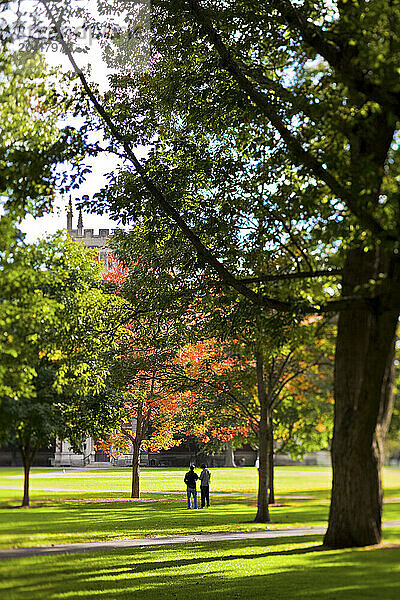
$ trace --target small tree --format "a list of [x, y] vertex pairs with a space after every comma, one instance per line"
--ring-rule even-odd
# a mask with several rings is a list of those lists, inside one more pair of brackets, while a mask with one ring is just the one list
[[119, 352], [113, 364], [111, 379], [122, 399], [121, 421], [116, 431], [105, 439], [100, 440], [99, 445], [106, 453], [115, 457], [127, 452], [132, 446], [132, 477], [131, 498], [138, 498], [140, 494], [140, 451], [146, 449], [156, 451], [163, 449], [165, 450], [180, 444], [180, 439], [175, 435], [184, 431], [190, 432], [190, 427], [183, 416], [193, 401], [193, 396], [190, 390], [184, 390], [173, 375], [175, 367], [174, 353], [168, 350], [152, 347], [138, 347], [138, 336], [129, 328], [125, 328], [125, 340], [119, 339]]

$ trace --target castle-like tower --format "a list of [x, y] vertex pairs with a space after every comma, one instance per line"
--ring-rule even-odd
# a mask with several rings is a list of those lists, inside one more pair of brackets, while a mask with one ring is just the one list
[[84, 229], [83, 224], [82, 209], [79, 210], [77, 229], [73, 229], [73, 210], [71, 198], [70, 197], [67, 214], [67, 229], [68, 233], [72, 239], [78, 242], [83, 243], [86, 248], [97, 249], [99, 260], [103, 262], [105, 272], [108, 272], [110, 268], [110, 262], [111, 252], [109, 245], [110, 236], [117, 230], [103, 229], [99, 229], [99, 233], [95, 234], [93, 229]]

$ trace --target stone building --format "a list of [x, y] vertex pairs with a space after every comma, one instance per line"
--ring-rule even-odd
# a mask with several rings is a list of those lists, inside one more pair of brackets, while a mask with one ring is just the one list
[[109, 271], [110, 265], [109, 260], [111, 256], [111, 251], [108, 244], [109, 244], [110, 235], [117, 230], [103, 229], [99, 229], [98, 235], [94, 233], [94, 229], [84, 229], [83, 224], [82, 210], [79, 211], [77, 229], [73, 229], [72, 225], [73, 221], [73, 213], [71, 203], [70, 203], [67, 215], [67, 230], [71, 238], [76, 241], [83, 244], [85, 248], [96, 249], [98, 252], [98, 258], [103, 262], [105, 272]]

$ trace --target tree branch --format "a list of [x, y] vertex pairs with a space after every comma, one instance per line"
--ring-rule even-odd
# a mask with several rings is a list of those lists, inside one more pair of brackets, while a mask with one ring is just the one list
[[[327, 61], [335, 70], [339, 76], [341, 75], [344, 82], [358, 92], [362, 93], [370, 99], [389, 107], [398, 115], [400, 111], [400, 97], [398, 93], [394, 93], [390, 90], [385, 90], [366, 78], [363, 72], [356, 68], [354, 64], [349, 58], [347, 50], [342, 43], [335, 37], [328, 37], [326, 32], [320, 27], [308, 21], [296, 7], [288, 0], [270, 0], [270, 4], [279, 12], [291, 29], [297, 31], [302, 37], [304, 41]], [[350, 48], [353, 53], [354, 49]]]
[[[270, 102], [265, 94], [259, 91], [242, 71], [238, 63], [232, 56], [214, 27], [211, 20], [202, 8], [197, 0], [187, 0], [190, 12], [204, 31], [220, 57], [222, 66], [227, 70], [246, 95], [262, 112], [280, 135], [298, 164], [307, 168], [321, 181], [325, 183], [333, 193], [347, 203], [348, 208], [359, 220], [361, 225], [365, 227], [378, 237], [392, 241], [398, 241], [398, 234], [394, 231], [387, 231], [376, 218], [365, 210], [352, 195], [351, 191], [347, 186], [343, 187], [333, 174], [309, 151], [304, 148], [301, 141], [287, 127], [277, 114], [275, 106]], [[287, 7], [291, 6], [290, 2], [286, 2]]]
[[327, 38], [326, 32], [320, 27], [308, 21], [302, 13], [298, 9], [294, 7], [290, 0], [270, 0], [269, 4], [279, 12], [285, 20], [288, 26], [300, 33], [304, 41], [315, 50], [333, 66], [340, 64], [344, 56], [342, 45], [337, 39]]
[[221, 60], [223, 67], [228, 71], [239, 86], [253, 102], [265, 115], [278, 132], [288, 147], [295, 156], [301, 160], [302, 164], [310, 169], [317, 177], [323, 181], [337, 194], [342, 197], [346, 192], [339, 182], [310, 152], [304, 149], [301, 143], [298, 139], [287, 127], [279, 117], [276, 112], [276, 107], [272, 105], [265, 94], [256, 89], [252, 82], [242, 71], [238, 62], [234, 59], [214, 27], [211, 21], [202, 8], [197, 0], [188, 0], [190, 11], [213, 45]]
[[136, 436], [133, 436], [130, 431], [122, 426], [121, 427], [121, 431], [125, 437], [127, 437], [134, 445], [135, 441]]
[[97, 98], [91, 89], [82, 70], [78, 66], [62, 33], [60, 25], [56, 20], [47, 4], [46, 0], [41, 0], [45, 7], [48, 16], [57, 32], [59, 41], [82, 85], [96, 111], [101, 117], [109, 129], [112, 135], [123, 147], [127, 156], [140, 176], [144, 185], [160, 209], [175, 222], [186, 237], [192, 244], [199, 256], [215, 270], [223, 280], [242, 295], [250, 300], [255, 304], [280, 311], [288, 311], [292, 309], [289, 303], [259, 295], [233, 276], [231, 272], [225, 267], [203, 243], [186, 222], [175, 207], [171, 205], [163, 193], [147, 175], [145, 170], [137, 158], [134, 152], [117, 128], [112, 119]]
[[244, 63], [240, 61], [237, 62], [245, 76], [259, 84], [259, 85], [273, 94], [282, 102], [290, 103], [296, 112], [301, 112], [315, 122], [315, 114], [313, 114], [313, 107], [304, 96], [297, 96], [291, 91], [285, 87], [279, 82], [268, 77], [256, 69], [250, 67]]
[[355, 296], [349, 296], [347, 297], [343, 297], [338, 300], [333, 300], [329, 302], [324, 305], [316, 306], [315, 311], [316, 313], [321, 314], [332, 312], [337, 312], [345, 310], [357, 310], [355, 309], [365, 310], [366, 309], [372, 312], [375, 312], [377, 303], [377, 298], [366, 298]]

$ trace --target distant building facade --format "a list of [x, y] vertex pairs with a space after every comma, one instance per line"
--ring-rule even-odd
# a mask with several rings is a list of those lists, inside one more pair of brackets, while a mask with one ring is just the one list
[[67, 230], [69, 235], [73, 240], [83, 244], [85, 248], [88, 248], [97, 250], [99, 260], [103, 262], [104, 266], [104, 271], [108, 272], [110, 265], [110, 261], [112, 253], [109, 244], [110, 236], [117, 230], [103, 229], [99, 229], [98, 235], [94, 233], [94, 229], [87, 229], [83, 227], [83, 222], [82, 211], [79, 212], [77, 229], [72, 228], [73, 220], [73, 215], [71, 203], [67, 215]]

